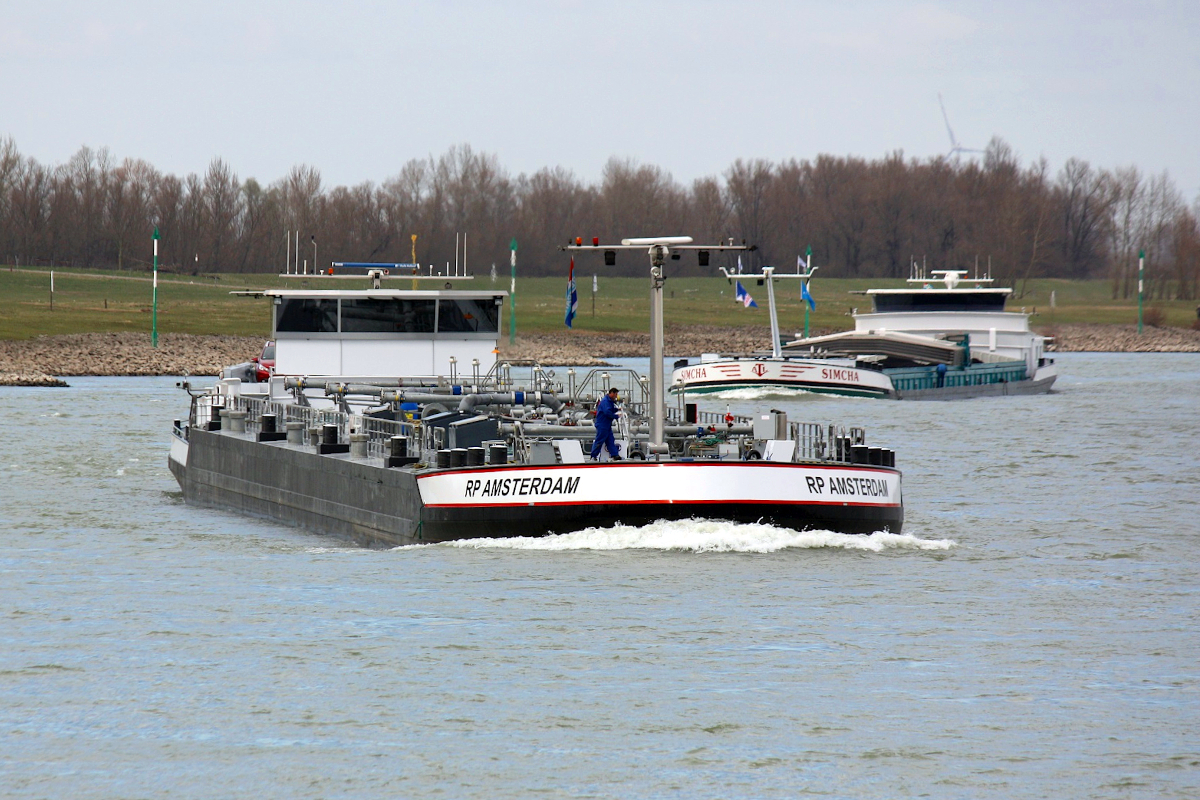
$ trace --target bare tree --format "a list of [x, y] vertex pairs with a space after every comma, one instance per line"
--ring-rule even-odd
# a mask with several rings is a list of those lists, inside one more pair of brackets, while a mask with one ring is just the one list
[[157, 172], [149, 163], [139, 160], [126, 159], [111, 173], [107, 189], [107, 205], [106, 216], [108, 235], [115, 248], [117, 268], [124, 269], [128, 249], [134, 241], [149, 242], [151, 237], [150, 214], [150, 200], [152, 188], [158, 177]]
[[243, 214], [240, 230], [239, 254], [237, 261], [239, 271], [264, 272], [277, 269], [282, 272], [285, 248], [274, 233], [283, 227], [280, 223], [280, 204], [277, 190], [263, 188], [256, 179], [250, 178], [245, 181], [241, 188]]
[[1109, 253], [1111, 263], [1112, 299], [1129, 297], [1132, 266], [1136, 250], [1145, 191], [1141, 174], [1136, 167], [1117, 168], [1112, 177], [1112, 196]]
[[325, 197], [322, 188], [322, 181], [320, 173], [316, 168], [306, 165], [299, 165], [292, 168], [279, 186], [285, 229], [300, 233], [301, 239], [310, 240], [319, 233], [324, 239], [324, 232], [319, 230]]
[[48, 251], [48, 232], [54, 183], [53, 172], [50, 168], [39, 164], [31, 158], [21, 159], [21, 163], [10, 189], [10, 198], [7, 207], [17, 259], [22, 263], [32, 263]]
[[691, 224], [687, 225], [687, 229], [695, 231], [701, 241], [710, 242], [723, 240], [730, 235], [730, 221], [732, 210], [729, 194], [724, 191], [718, 179], [711, 176], [694, 180], [691, 189], [689, 203], [691, 210]]
[[[657, 231], [677, 229], [684, 222], [684, 193], [668, 173], [655, 166], [641, 165], [630, 159], [611, 158], [605, 165], [597, 203], [600, 221], [599, 230], [593, 233], [605, 241], [628, 234], [628, 230]], [[633, 259], [618, 260], [617, 274], [641, 275], [644, 269], [641, 263], [635, 265]]]
[[874, 171], [873, 179], [867, 182], [866, 198], [870, 209], [873, 231], [875, 260], [881, 267], [884, 275], [891, 278], [899, 278], [905, 275], [909, 262], [908, 234], [910, 226], [908, 216], [910, 208], [908, 171], [901, 151], [896, 151], [888, 156]]
[[[687, 231], [706, 240], [730, 237], [759, 245], [753, 262], [787, 265], [810, 244], [828, 276], [902, 277], [912, 257], [932, 267], [966, 267], [990, 257], [997, 277], [1025, 288], [1031, 278], [1109, 276], [1114, 296], [1129, 293], [1135, 251], [1146, 248], [1151, 286], [1157, 296], [1196, 294], [1194, 219], [1167, 174], [1145, 178], [1132, 166], [1109, 173], [1072, 158], [1052, 180], [1045, 159], [1026, 167], [1003, 139], [993, 138], [980, 161], [940, 158], [908, 160], [898, 151], [876, 160], [819, 155], [812, 161], [737, 160], [719, 177], [700, 178], [684, 188], [663, 169], [624, 158], [610, 158], [598, 182], [587, 183], [559, 166], [512, 178], [494, 156], [459, 144], [440, 156], [410, 160], [382, 183], [324, 188], [319, 170], [302, 164], [265, 188], [252, 178], [242, 183], [223, 160], [214, 159], [202, 177], [160, 174], [145, 162], [129, 158], [114, 166], [107, 152], [83, 147], [62, 166], [44, 166], [21, 156], [11, 138], [0, 140], [0, 251], [29, 262], [121, 267], [143, 260], [144, 237], [157, 225], [161, 232], [160, 264], [194, 268], [262, 271], [282, 264], [287, 231], [306, 245], [315, 237], [333, 258], [408, 261], [412, 235], [419, 235], [417, 259], [427, 264], [454, 260], [455, 233], [469, 237], [472, 265], [506, 259], [509, 239], [521, 240], [525, 275], [560, 272], [555, 246], [574, 236], [613, 238], [631, 233]], [[625, 274], [642, 274], [642, 267], [623, 258]], [[676, 275], [698, 269], [684, 260]]]
[[162, 175], [151, 191], [150, 202], [151, 227], [157, 226], [160, 231], [160, 263], [174, 265], [180, 268], [191, 265], [185, 264], [185, 255], [187, 248], [182, 241], [184, 226], [182, 217], [185, 193], [183, 181], [172, 175]]
[[738, 158], [725, 174], [729, 202], [735, 227], [735, 237], [759, 246], [759, 258], [767, 263], [772, 263], [776, 256], [773, 247], [771, 219], [768, 209], [768, 199], [773, 180], [773, 168], [769, 161], [758, 159], [744, 161]]
[[13, 216], [13, 206], [15, 186], [21, 174], [22, 160], [13, 137], [0, 138], [0, 256], [13, 254], [16, 241], [16, 234]]
[[1107, 233], [1105, 229], [1113, 196], [1110, 182], [1104, 174], [1094, 169], [1085, 161], [1071, 157], [1060, 171], [1057, 186], [1062, 210], [1061, 267], [1066, 277], [1085, 278], [1096, 272], [1102, 261], [1102, 245]]
[[[428, 160], [414, 159], [406, 163], [398, 174], [384, 182], [380, 199], [381, 211], [386, 222], [390, 241], [395, 243], [395, 251], [385, 248], [384, 253], [392, 252], [397, 261], [406, 263], [411, 257], [413, 246], [411, 236], [425, 232], [425, 205], [430, 191], [431, 169]], [[417, 242], [419, 246], [424, 247], [424, 242]]]
[[570, 236], [599, 235], [592, 217], [595, 200], [594, 191], [587, 190], [572, 172], [561, 167], [541, 169], [529, 177], [521, 176], [517, 181], [515, 194], [519, 207], [518, 214], [517, 237], [522, 247], [532, 253], [553, 254], [556, 246], [565, 243]]
[[1029, 253], [1018, 297], [1024, 297], [1028, 280], [1037, 273], [1044, 263], [1053, 206], [1049, 189], [1049, 166], [1044, 156], [1026, 172], [1023, 183], [1027, 187], [1024, 194], [1030, 199], [1029, 218], [1030, 242]]

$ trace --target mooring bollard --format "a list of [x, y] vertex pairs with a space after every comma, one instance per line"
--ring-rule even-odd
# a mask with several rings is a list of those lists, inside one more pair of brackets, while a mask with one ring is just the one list
[[390, 437], [390, 455], [395, 458], [406, 457], [408, 454], [408, 437], [398, 435]]
[[246, 420], [247, 412], [242, 410], [236, 410], [228, 412], [228, 419], [230, 420], [231, 432], [242, 433], [246, 432]]
[[227, 431], [231, 430], [232, 422], [229, 415], [230, 411], [226, 408], [222, 408], [219, 410], [220, 420], [220, 429], [223, 431]]
[[262, 414], [260, 418], [260, 431], [266, 433], [275, 433], [277, 430], [277, 416], [274, 414]]
[[325, 424], [322, 429], [321, 434], [321, 444], [338, 444], [338, 434], [339, 432], [337, 424]]
[[349, 436], [350, 449], [349, 454], [352, 458], [357, 458], [364, 459], [368, 457], [368, 448], [369, 434], [365, 433], [351, 433]]
[[409, 457], [409, 442], [408, 437], [401, 435], [394, 435], [388, 441], [387, 451], [384, 457], [384, 467], [389, 468], [406, 466], [417, 462], [419, 458]]
[[307, 429], [309, 444], [315, 446], [320, 444], [321, 440], [321, 428], [317, 427], [312, 427]]
[[286, 422], [287, 442], [294, 445], [303, 445], [305, 438], [305, 426], [303, 422]]

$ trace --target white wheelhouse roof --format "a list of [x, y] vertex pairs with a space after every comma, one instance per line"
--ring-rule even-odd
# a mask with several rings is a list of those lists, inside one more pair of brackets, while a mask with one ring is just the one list
[[302, 298], [317, 299], [360, 298], [389, 299], [474, 299], [504, 297], [508, 296], [507, 290], [409, 290], [387, 289], [339, 290], [293, 289], [265, 289], [230, 292], [235, 295], [254, 297]]
[[1009, 295], [1013, 292], [1011, 288], [958, 288], [952, 289], [931, 287], [916, 289], [912, 288], [853, 290], [848, 293], [852, 294], [873, 295], [953, 295], [957, 296], [971, 294], [996, 295]]

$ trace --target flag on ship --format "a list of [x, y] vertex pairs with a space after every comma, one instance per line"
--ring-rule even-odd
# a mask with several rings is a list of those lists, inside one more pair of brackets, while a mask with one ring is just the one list
[[736, 282], [735, 300], [742, 303], [744, 307], [753, 307], [757, 308], [757, 304], [738, 280]]
[[566, 296], [566, 301], [565, 324], [568, 328], [572, 327], [573, 319], [576, 314], [578, 304], [578, 300], [574, 275], [574, 260], [572, 255], [570, 263], [569, 274]]
[[815, 310], [815, 301], [811, 295], [808, 288], [808, 282], [806, 279], [802, 284], [802, 300], [808, 303], [810, 309]]

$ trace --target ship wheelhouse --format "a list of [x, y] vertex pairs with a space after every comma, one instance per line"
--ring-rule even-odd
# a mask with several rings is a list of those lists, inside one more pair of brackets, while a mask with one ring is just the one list
[[360, 377], [433, 374], [453, 357], [465, 365], [477, 359], [483, 371], [495, 364], [505, 291], [417, 290], [311, 290], [273, 289], [262, 292], [273, 301], [272, 334], [277, 349], [275, 375], [335, 375]]

